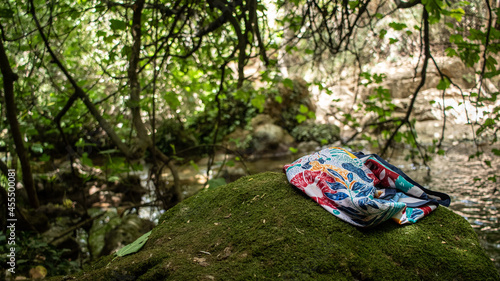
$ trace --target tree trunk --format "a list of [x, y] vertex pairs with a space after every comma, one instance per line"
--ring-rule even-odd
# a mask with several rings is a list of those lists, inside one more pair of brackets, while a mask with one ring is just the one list
[[21, 163], [22, 177], [24, 186], [27, 192], [30, 206], [36, 210], [39, 206], [39, 200], [35, 188], [28, 156], [17, 119], [17, 111], [14, 96], [14, 82], [19, 78], [11, 69], [2, 40], [0, 40], [0, 66], [3, 77], [3, 84], [5, 100], [6, 114], [11, 130], [10, 133], [12, 135], [16, 149], [17, 154]]
[[145, 4], [145, 0], [137, 0], [134, 5], [134, 11], [132, 21], [131, 34], [133, 39], [133, 43], [130, 56], [128, 72], [128, 76], [130, 87], [130, 108], [132, 115], [132, 121], [137, 132], [137, 136], [141, 142], [142, 147], [140, 147], [141, 152], [146, 148], [159, 157], [161, 161], [165, 163], [169, 168], [174, 178], [174, 186], [172, 203], [178, 203], [181, 199], [181, 194], [179, 178], [175, 167], [168, 157], [159, 150], [153, 142], [147, 131], [146, 127], [142, 120], [140, 108], [140, 100], [141, 88], [137, 71], [140, 59], [140, 55], [142, 36], [142, 12]]

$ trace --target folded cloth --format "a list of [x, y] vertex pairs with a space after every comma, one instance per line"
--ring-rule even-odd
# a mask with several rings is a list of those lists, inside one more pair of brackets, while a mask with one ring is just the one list
[[444, 193], [428, 190], [414, 181], [397, 168], [374, 154], [366, 155], [360, 152], [354, 154], [342, 148], [331, 147], [303, 157], [290, 164], [284, 166], [284, 170], [290, 183], [305, 193], [329, 212], [348, 223], [361, 227], [368, 227], [376, 225], [391, 218], [400, 224], [413, 223], [430, 213], [440, 205], [449, 206], [450, 202], [450, 197]]

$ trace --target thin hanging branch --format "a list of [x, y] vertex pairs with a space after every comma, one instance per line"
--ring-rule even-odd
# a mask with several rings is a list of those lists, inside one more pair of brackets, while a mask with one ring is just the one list
[[[158, 72], [157, 69], [157, 60], [156, 55], [153, 59], [153, 65], [152, 98], [152, 116], [151, 120], [152, 134], [152, 139], [153, 145], [156, 145], [156, 85]], [[159, 53], [158, 52], [158, 9], [153, 9], [153, 22], [156, 24], [154, 34], [154, 46], [155, 54]], [[156, 150], [152, 150], [153, 165], [156, 165]], [[155, 6], [159, 5], [158, 4], [158, 0], [155, 0]]]
[[386, 142], [381, 152], [381, 156], [384, 156], [392, 143], [395, 137], [403, 125], [407, 125], [412, 126], [409, 123], [411, 114], [413, 110], [414, 105], [419, 92], [426, 82], [426, 78], [428, 62], [431, 56], [430, 49], [429, 23], [429, 15], [427, 11], [424, 6], [423, 11], [423, 27], [424, 35], [423, 33], [424, 49], [424, 59], [421, 71], [421, 80], [419, 84], [413, 94], [413, 96], [404, 118], [396, 128]]
[[[432, 55], [431, 59], [439, 74], [441, 79], [448, 79], [451, 85], [455, 86], [460, 92], [462, 97], [463, 103], [465, 106], [466, 103], [465, 96], [461, 87], [457, 84], [448, 76], [443, 73], [442, 72], [435, 59]], [[442, 98], [443, 102], [443, 121], [442, 134], [439, 142], [437, 146], [437, 148], [441, 148], [444, 137], [447, 116], [445, 112], [444, 99], [445, 90], [444, 89]], [[469, 123], [471, 127], [471, 131], [473, 138], [473, 139], [476, 144], [476, 148], [477, 146], [477, 141], [475, 135], [474, 125], [470, 120], [469, 114], [467, 108], [464, 106], [465, 113], [467, 119], [468, 125]]]
[[208, 161], [207, 166], [207, 183], [209, 179], [209, 174], [214, 161], [217, 138], [221, 120], [221, 112], [222, 110], [220, 100], [220, 95], [223, 91], [224, 89], [225, 71], [227, 64], [230, 61], [225, 61], [225, 63], [220, 67], [221, 71], [221, 77], [220, 82], [219, 89], [215, 97], [216, 102], [218, 111], [217, 116], [215, 127], [215, 129], [212, 146], [213, 149]]
[[486, 38], [484, 47], [483, 58], [483, 62], [480, 75], [479, 87], [478, 92], [477, 101], [479, 104], [481, 97], [481, 93], [484, 75], [486, 70], [487, 57], [489, 42], [490, 44], [490, 35], [492, 26], [493, 18], [491, 4], [490, 6], [489, 0], [485, 0], [486, 5], [488, 10], [488, 25], [486, 34]]

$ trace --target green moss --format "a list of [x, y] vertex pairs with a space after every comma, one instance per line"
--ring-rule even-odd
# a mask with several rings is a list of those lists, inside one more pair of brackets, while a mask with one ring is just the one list
[[371, 229], [359, 229], [344, 222], [331, 215], [287, 182], [285, 175], [269, 172], [243, 178], [231, 184], [210, 190], [206, 190], [186, 200], [164, 214], [144, 248], [138, 253], [113, 260], [106, 257], [79, 276], [78, 280], [272, 280], [280, 279], [312, 280], [499, 280], [499, 274], [479, 244], [476, 234], [465, 220], [445, 207], [440, 207], [430, 215], [413, 225], [400, 226], [391, 221]]

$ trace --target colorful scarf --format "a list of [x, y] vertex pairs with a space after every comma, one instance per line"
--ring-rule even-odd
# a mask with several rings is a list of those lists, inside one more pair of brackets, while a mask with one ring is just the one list
[[450, 205], [450, 197], [446, 194], [429, 190], [416, 183], [400, 170], [375, 154], [365, 155], [360, 152], [354, 154], [342, 148], [331, 147], [300, 158], [294, 162], [284, 166], [284, 170], [290, 183], [305, 193], [329, 212], [348, 223], [361, 227], [367, 227], [376, 225], [391, 218], [400, 224], [413, 223], [432, 212], [440, 204], [446, 206]]

